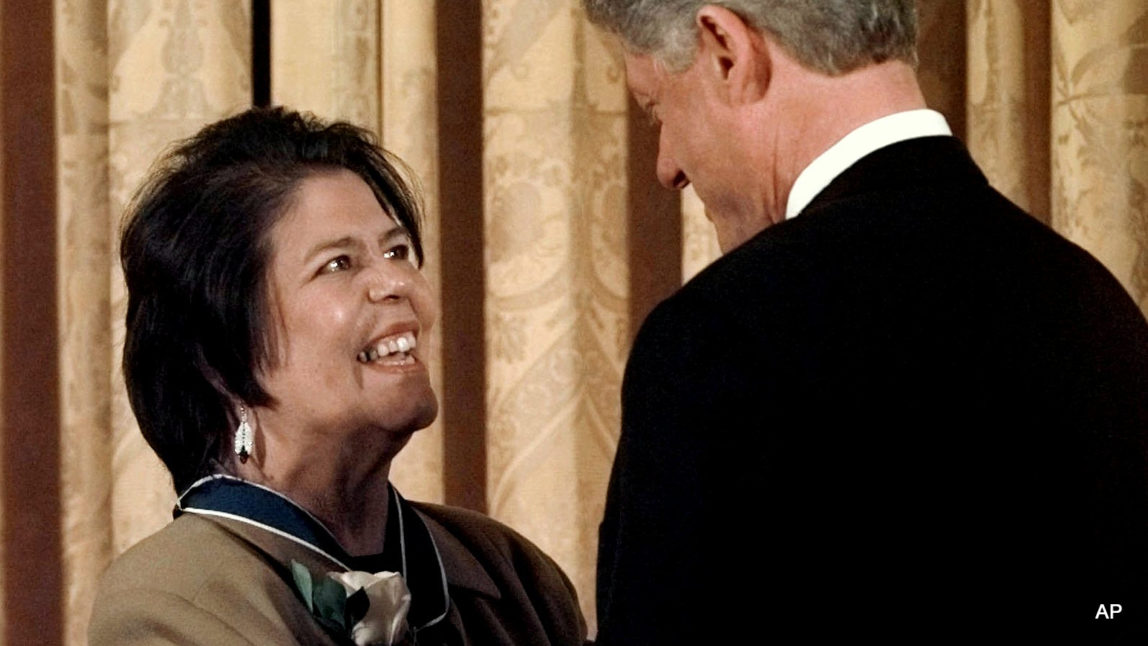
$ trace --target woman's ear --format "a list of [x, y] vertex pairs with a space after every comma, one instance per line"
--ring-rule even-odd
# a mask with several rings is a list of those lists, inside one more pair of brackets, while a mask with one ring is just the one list
[[764, 95], [768, 88], [771, 76], [772, 61], [762, 33], [747, 23], [737, 14], [723, 7], [707, 4], [699, 10], [695, 18], [699, 33], [698, 57], [706, 64], [712, 80], [718, 84], [719, 94], [733, 105], [757, 102]]
[[[201, 345], [195, 349], [195, 355], [194, 362], [196, 367], [204, 378], [222, 398], [234, 403], [239, 401], [227, 388], [222, 377], [207, 360]], [[232, 409], [237, 411], [233, 404]]]

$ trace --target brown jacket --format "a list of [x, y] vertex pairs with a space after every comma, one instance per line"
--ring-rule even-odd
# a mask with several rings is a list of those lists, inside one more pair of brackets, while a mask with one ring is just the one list
[[[290, 580], [290, 562], [295, 559], [313, 572], [342, 570], [335, 561], [287, 537], [238, 520], [187, 513], [125, 553], [113, 563], [102, 580], [90, 626], [90, 645], [180, 644], [229, 645], [348, 644], [325, 631], [304, 605]], [[446, 619], [434, 630], [420, 633], [419, 643], [494, 645], [582, 645], [586, 632], [573, 587], [555, 563], [525, 538], [484, 515], [460, 509], [410, 502], [431, 533], [446, 575], [451, 604]]]

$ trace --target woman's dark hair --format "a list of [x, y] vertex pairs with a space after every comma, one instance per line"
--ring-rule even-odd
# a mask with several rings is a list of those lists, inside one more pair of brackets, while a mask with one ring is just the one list
[[275, 362], [275, 344], [266, 281], [271, 229], [290, 204], [301, 181], [314, 174], [339, 169], [349, 169], [370, 186], [383, 209], [407, 229], [420, 262], [423, 256], [420, 238], [420, 205], [415, 193], [399, 173], [400, 162], [379, 147], [370, 132], [344, 122], [327, 123], [313, 116], [278, 108], [255, 108], [205, 127], [193, 137], [178, 143], [141, 187], [126, 215], [119, 248], [128, 291], [123, 369], [130, 403], [145, 438], [170, 471], [178, 493], [200, 477], [222, 470], [231, 447], [235, 404], [264, 405], [274, 403], [256, 376]]

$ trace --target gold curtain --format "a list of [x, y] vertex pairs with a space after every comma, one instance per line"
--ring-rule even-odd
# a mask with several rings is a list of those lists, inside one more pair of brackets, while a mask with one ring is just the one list
[[[412, 180], [421, 185], [426, 204], [425, 272], [435, 293], [441, 292], [437, 197], [437, 154], [435, 106], [435, 56], [434, 3], [397, 0], [308, 0], [300, 2], [278, 2], [271, 5], [271, 103], [307, 110], [326, 118], [347, 120], [377, 133], [382, 144], [410, 165]], [[442, 501], [444, 495], [442, 473], [442, 418], [415, 436], [392, 467], [392, 480], [412, 499]], [[441, 326], [431, 333], [429, 361], [436, 392], [442, 392]]]
[[968, 127], [966, 141], [975, 158], [1001, 192], [1044, 222], [1049, 222], [1050, 61], [1049, 53], [1050, 3], [1021, 0], [973, 0], [968, 5], [967, 53], [968, 57]]
[[250, 103], [250, 11], [245, 3], [141, 0], [56, 2], [57, 64], [57, 118], [59, 137], [58, 239], [61, 449], [62, 531], [66, 643], [83, 644], [96, 579], [112, 557], [168, 522], [174, 498], [169, 476], [139, 434], [127, 403], [120, 370], [125, 296], [117, 260], [117, 234], [123, 209], [159, 152], [171, 142]]
[[617, 393], [629, 337], [627, 243], [625, 220], [627, 99], [618, 77], [617, 62], [566, 0], [498, 0], [484, 4], [483, 88], [487, 365], [488, 511], [535, 540], [561, 564], [579, 588], [587, 613], [591, 608], [597, 528], [620, 416]]
[[61, 441], [60, 470], [61, 490], [81, 495], [62, 495], [65, 643], [83, 643], [84, 618], [90, 610], [94, 583], [114, 553], [111, 496], [113, 482], [110, 415], [112, 395], [112, 318], [110, 308], [112, 222], [108, 182], [108, 92], [107, 19], [105, 6], [83, 6], [68, 14], [56, 6], [58, 131], [60, 167], [58, 201], [59, 342], [61, 349], [60, 375]]
[[[576, 0], [273, 0], [270, 5], [271, 100], [364, 125], [409, 164], [427, 200], [426, 272], [441, 295], [442, 320], [432, 338], [434, 382], [444, 406], [436, 425], [419, 433], [394, 463], [392, 478], [408, 497], [475, 507], [513, 526], [555, 557], [575, 583], [592, 627], [597, 525], [618, 430], [620, 380], [630, 341], [648, 307], [717, 256], [715, 237], [692, 190], [678, 198], [651, 185], [656, 144], [626, 95], [620, 57], [611, 40], [585, 24]], [[14, 180], [5, 179], [0, 254], [14, 255], [9, 223], [54, 212], [58, 403], [44, 403], [59, 414], [58, 505], [40, 511], [58, 515], [59, 608], [60, 626], [35, 626], [24, 607], [9, 602], [0, 613], [6, 643], [82, 643], [96, 579], [113, 557], [169, 520], [173, 500], [169, 478], [140, 437], [127, 407], [119, 367], [124, 297], [115, 251], [119, 220], [130, 194], [167, 143], [251, 104], [252, 10], [239, 0], [56, 0], [48, 41], [56, 44], [52, 87], [56, 128], [55, 200], [41, 212], [13, 207]], [[995, 186], [1039, 218], [1099, 256], [1148, 310], [1148, 150], [1148, 9], [1143, 1], [921, 0], [921, 78], [928, 100], [947, 115]], [[0, 469], [3, 531], [30, 512], [15, 497], [30, 470], [8, 451]], [[9, 339], [25, 323], [6, 298], [0, 312], [0, 359], [9, 375], [20, 355]], [[11, 600], [24, 583], [8, 576], [22, 551], [6, 540], [0, 542], [0, 585]], [[5, 417], [0, 443], [15, 441], [11, 382], [0, 384]], [[19, 155], [6, 131], [0, 141], [0, 168], [10, 168]], [[0, 8], [4, 37], [19, 36], [17, 12]], [[34, 274], [7, 267], [0, 295]], [[19, 99], [5, 72], [0, 116]], [[7, 71], [21, 62], [7, 57], [0, 65]]]
[[1103, 261], [1144, 310], [1148, 311], [1148, 48], [1148, 3], [1133, 0], [1030, 2], [1026, 0], [968, 0], [968, 143], [994, 185], [1010, 198]]
[[1086, 2], [1079, 0], [1061, 0], [1052, 6], [1052, 135], [1055, 145], [1052, 150], [1052, 224], [1067, 237], [1085, 247], [1106, 264], [1144, 309], [1148, 308], [1148, 110], [1148, 9], [1143, 2]]

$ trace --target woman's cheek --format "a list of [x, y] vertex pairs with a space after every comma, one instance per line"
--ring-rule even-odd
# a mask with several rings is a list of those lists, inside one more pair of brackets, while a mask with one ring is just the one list
[[412, 294], [412, 306], [419, 321], [423, 333], [430, 332], [438, 318], [438, 305], [428, 281], [420, 270], [415, 281], [416, 287]]

